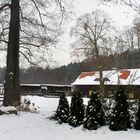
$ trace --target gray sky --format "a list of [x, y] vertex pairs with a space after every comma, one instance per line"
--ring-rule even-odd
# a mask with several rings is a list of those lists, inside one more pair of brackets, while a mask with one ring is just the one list
[[69, 31], [71, 26], [76, 22], [76, 18], [77, 18], [85, 13], [91, 12], [92, 10], [99, 9], [103, 10], [108, 13], [110, 18], [112, 18], [113, 24], [116, 28], [121, 30], [122, 28], [123, 30], [124, 26], [128, 26], [132, 24], [134, 16], [136, 15], [136, 12], [135, 12], [130, 8], [126, 6], [119, 6], [111, 4], [105, 5], [100, 5], [100, 3], [98, 2], [96, 2], [100, 0], [76, 0], [78, 1], [74, 1], [74, 13], [75, 13], [73, 18], [71, 22], [67, 24], [66, 29], [65, 28], [66, 33], [63, 35], [62, 40], [59, 47], [60, 49], [59, 53], [57, 50], [55, 53], [55, 59], [57, 62], [57, 66], [64, 65], [70, 63], [73, 59], [70, 54], [71, 50], [70, 47], [70, 43], [71, 41], [69, 35]]
[[[58, 66], [65, 65], [71, 62], [73, 59], [71, 56], [71, 51], [70, 47], [71, 39], [69, 35], [69, 33], [71, 26], [75, 23], [77, 18], [83, 14], [86, 13], [93, 11], [91, 10], [99, 9], [103, 10], [108, 13], [111, 18], [112, 18], [113, 22], [113, 23], [118, 29], [122, 29], [125, 26], [132, 24], [133, 18], [136, 13], [131, 9], [125, 6], [119, 6], [111, 4], [107, 5], [108, 6], [102, 5], [100, 5], [99, 0], [72, 0], [74, 1], [73, 10], [74, 14], [72, 16], [72, 20], [68, 23], [66, 25], [64, 29], [65, 32], [63, 36], [61, 41], [57, 47], [60, 49], [58, 50], [54, 50], [53, 55], [56, 62], [56, 63], [51, 64], [51, 66]], [[6, 59], [5, 55], [4, 57], [0, 57], [0, 66], [3, 66], [5, 63]], [[22, 64], [23, 68], [25, 64], [23, 62]]]

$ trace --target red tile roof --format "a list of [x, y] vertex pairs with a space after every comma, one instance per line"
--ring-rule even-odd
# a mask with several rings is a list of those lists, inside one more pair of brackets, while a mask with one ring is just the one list
[[92, 76], [95, 75], [95, 72], [82, 72], [79, 77], [79, 79], [80, 79], [84, 78], [88, 76]]
[[126, 70], [123, 70], [119, 72], [121, 73], [119, 77], [122, 79], [126, 80], [129, 76], [131, 71]]

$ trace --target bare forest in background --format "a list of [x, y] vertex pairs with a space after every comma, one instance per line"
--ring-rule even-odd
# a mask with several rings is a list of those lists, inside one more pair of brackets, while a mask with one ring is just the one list
[[[36, 83], [55, 84], [70, 84], [75, 81], [75, 80], [79, 75], [81, 72], [88, 71], [92, 71], [97, 70], [97, 64], [96, 60], [92, 60], [90, 61], [75, 63], [71, 63], [66, 66], [62, 66], [59, 68], [51, 69], [47, 68], [45, 69], [38, 67], [31, 67], [27, 69], [22, 69], [20, 70], [21, 76], [21, 83]], [[139, 64], [140, 56], [140, 50], [138, 49], [131, 51], [128, 50], [120, 54], [116, 54], [107, 56], [101, 56], [102, 63], [104, 64], [103, 67], [104, 70], [110, 70], [114, 68], [122, 69], [125, 68], [140, 68], [140, 62]], [[5, 72], [5, 68], [0, 68], [0, 83], [3, 83], [4, 79]]]

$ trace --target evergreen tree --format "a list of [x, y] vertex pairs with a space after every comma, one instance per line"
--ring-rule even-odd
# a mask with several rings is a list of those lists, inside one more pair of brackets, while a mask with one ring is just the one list
[[[102, 105], [104, 110], [105, 116], [105, 121], [106, 125], [109, 125], [112, 113], [113, 109], [113, 105], [115, 104], [115, 100], [113, 99], [114, 98], [110, 96], [110, 97], [103, 98], [102, 101]], [[112, 95], [113, 95], [113, 94], [112, 93]]]
[[140, 130], [140, 99], [139, 101], [139, 105], [138, 112], [136, 114], [136, 122], [134, 127], [136, 130]]
[[97, 91], [95, 91], [91, 93], [89, 103], [88, 101], [88, 105], [86, 111], [86, 117], [84, 123], [84, 128], [86, 128], [90, 130], [95, 130], [100, 126], [101, 126], [105, 125], [105, 121], [104, 119], [105, 117], [104, 112], [102, 108], [102, 105], [99, 99], [98, 100], [98, 95]]
[[120, 89], [116, 92], [115, 98], [116, 104], [113, 110], [112, 118], [111, 119], [109, 128], [114, 131], [124, 130], [125, 131], [128, 129], [126, 128], [130, 128], [130, 122], [129, 120], [130, 116], [128, 110], [127, 96], [123, 89], [122, 88], [118, 88]]
[[66, 96], [65, 98], [65, 94], [64, 94], [60, 96], [59, 104], [57, 108], [56, 115], [55, 113], [55, 118], [61, 123], [67, 123], [68, 122], [69, 112], [69, 106]]
[[69, 120], [69, 124], [74, 127], [76, 127], [82, 124], [83, 123], [84, 115], [84, 106], [83, 102], [82, 95], [80, 92], [76, 91], [77, 92], [74, 92], [71, 100], [70, 115]]

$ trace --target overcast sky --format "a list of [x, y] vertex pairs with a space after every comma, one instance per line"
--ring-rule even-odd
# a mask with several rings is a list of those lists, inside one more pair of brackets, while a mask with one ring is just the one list
[[66, 32], [64, 35], [59, 47], [60, 49], [59, 53], [57, 53], [58, 51], [55, 52], [55, 58], [57, 62], [57, 66], [64, 65], [70, 63], [73, 59], [70, 54], [71, 50], [70, 47], [70, 43], [69, 30], [71, 26], [75, 23], [77, 18], [85, 13], [91, 12], [92, 10], [99, 9], [103, 10], [108, 13], [109, 17], [112, 18], [113, 23], [115, 27], [119, 29], [123, 29], [125, 27], [123, 26], [128, 26], [132, 24], [133, 23], [133, 19], [136, 14], [132, 9], [126, 6], [119, 6], [111, 4], [105, 5], [101, 5], [99, 2], [99, 0], [76, 0], [74, 4], [74, 13], [75, 13], [73, 17], [72, 18], [71, 22], [67, 24], [65, 32]]
[[[110, 17], [111, 17], [114, 24], [119, 30], [119, 28], [121, 29], [125, 26], [132, 24], [133, 18], [136, 13], [131, 9], [125, 6], [119, 6], [111, 4], [104, 6], [106, 5], [101, 5], [99, 2], [99, 0], [73, 0], [74, 4], [73, 7], [73, 11], [72, 20], [67, 23], [64, 29], [65, 33], [62, 38], [62, 39], [58, 46], [59, 50], [54, 50], [53, 56], [54, 54], [54, 61], [55, 59], [56, 63], [50, 65], [55, 67], [57, 66], [66, 65], [72, 61], [74, 59], [71, 57], [70, 40], [71, 42], [70, 38], [69, 33], [71, 26], [75, 23], [77, 18], [85, 13], [91, 12], [92, 10], [99, 9], [103, 10], [108, 13]], [[0, 66], [3, 66], [6, 59], [6, 57], [1, 57], [0, 62]], [[23, 65], [21, 66], [24, 66], [24, 63], [22, 63]]]

